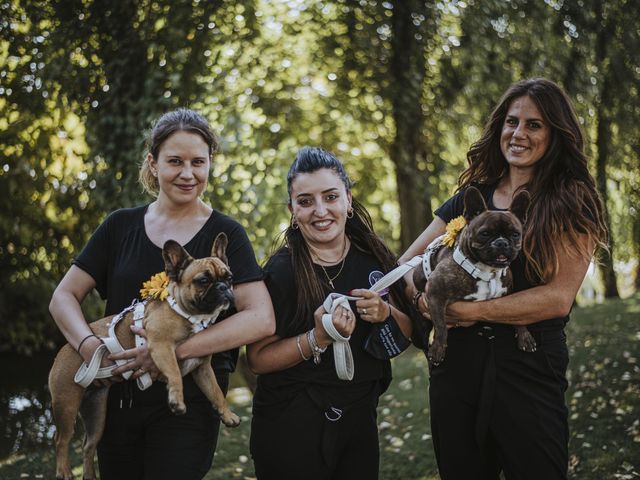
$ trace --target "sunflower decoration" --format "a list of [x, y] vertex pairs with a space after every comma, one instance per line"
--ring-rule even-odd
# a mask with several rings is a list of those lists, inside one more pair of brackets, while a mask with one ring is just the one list
[[154, 275], [147, 281], [143, 283], [143, 287], [140, 291], [141, 299], [157, 299], [164, 300], [168, 297], [169, 293], [167, 288], [169, 283], [168, 277], [165, 271], [163, 271]]
[[442, 243], [447, 246], [452, 248], [459, 233], [466, 225], [466, 221], [464, 216], [458, 216], [447, 223], [446, 228], [446, 232], [443, 238]]

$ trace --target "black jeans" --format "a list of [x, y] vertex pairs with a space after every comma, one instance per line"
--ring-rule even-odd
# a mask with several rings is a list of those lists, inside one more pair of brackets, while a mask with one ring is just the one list
[[508, 480], [563, 480], [567, 478], [568, 456], [568, 411], [563, 397], [567, 388], [566, 371], [568, 363], [568, 350], [563, 329], [534, 332], [537, 343], [537, 351], [531, 353], [520, 351], [517, 347], [513, 328], [501, 325], [487, 327], [477, 326], [449, 330], [448, 346], [445, 360], [442, 364], [430, 367], [430, 413], [434, 446], [440, 474], [443, 480], [497, 480], [502, 470]]
[[[156, 382], [142, 393], [131, 381], [112, 386], [109, 395], [106, 429], [97, 448], [101, 480], [198, 480], [204, 477], [211, 467], [216, 446], [220, 424], [217, 412], [200, 391], [190, 376], [184, 377], [185, 402], [187, 407], [187, 414], [178, 416], [171, 413], [167, 404], [167, 391], [165, 382]], [[228, 388], [228, 373], [216, 373], [217, 380], [225, 396]]]

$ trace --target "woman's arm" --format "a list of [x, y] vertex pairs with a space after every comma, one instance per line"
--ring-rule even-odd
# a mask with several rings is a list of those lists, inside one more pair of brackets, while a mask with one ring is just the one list
[[[402, 255], [398, 261], [399, 265], [405, 263], [415, 256], [423, 253], [428, 245], [437, 237], [445, 233], [446, 223], [440, 218], [436, 216], [433, 220], [423, 232]], [[417, 290], [413, 282], [413, 270], [410, 270], [404, 277], [406, 283], [405, 294], [409, 300], [413, 298], [417, 292]]]
[[[447, 312], [447, 323], [453, 323], [468, 321], [483, 321], [516, 325], [527, 325], [552, 318], [565, 316], [569, 313], [589, 266], [589, 259], [580, 258], [573, 252], [580, 251], [563, 242], [564, 248], [560, 250], [558, 259], [559, 263], [558, 273], [549, 283], [499, 298], [486, 301], [474, 302], [459, 302], [449, 305]], [[580, 240], [589, 249], [585, 251], [593, 251], [594, 246], [585, 235]]]
[[191, 337], [176, 349], [176, 353], [178, 360], [201, 357], [211, 354], [226, 351], [247, 344], [252, 343], [274, 334], [275, 328], [275, 320], [270, 297], [264, 282], [257, 281], [235, 285], [234, 288], [235, 305], [237, 313], [225, 320], [214, 324], [205, 330]]
[[398, 261], [399, 265], [405, 263], [416, 255], [422, 254], [428, 245], [437, 237], [445, 233], [446, 223], [439, 217], [435, 216], [433, 220], [420, 235], [401, 256]]
[[[283, 338], [276, 335], [271, 336], [253, 344], [247, 345], [247, 358], [250, 369], [256, 374], [263, 374], [283, 370], [294, 366], [313, 357], [312, 351], [306, 332], [293, 337]], [[355, 328], [355, 316], [352, 311], [340, 307], [335, 309], [332, 317], [332, 321], [338, 332], [345, 337], [350, 335]], [[313, 330], [318, 346], [323, 349], [333, 342], [322, 326], [322, 316], [326, 311], [322, 305], [314, 313], [315, 328]]]
[[82, 341], [80, 353], [85, 362], [89, 362], [101, 342], [97, 337], [91, 337], [92, 332], [85, 319], [81, 309], [81, 304], [90, 291], [95, 288], [96, 283], [92, 276], [73, 264], [54, 291], [49, 306], [49, 310], [58, 327], [71, 346], [77, 350]]

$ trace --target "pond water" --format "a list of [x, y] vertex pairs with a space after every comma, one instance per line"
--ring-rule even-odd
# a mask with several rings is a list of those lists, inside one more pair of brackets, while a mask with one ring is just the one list
[[[52, 441], [55, 429], [51, 411], [51, 401], [47, 386], [48, 374], [56, 352], [48, 352], [29, 357], [5, 354], [0, 354], [0, 427], [2, 431], [0, 438], [0, 464], [9, 457], [18, 453], [25, 454], [36, 450], [52, 448]], [[236, 371], [230, 378], [230, 386], [227, 398], [231, 404], [245, 406], [251, 404], [251, 394], [246, 385], [246, 380]]]
[[0, 462], [13, 454], [20, 452], [24, 453], [42, 448], [49, 448], [54, 431], [51, 412], [51, 403], [47, 385], [47, 378], [49, 369], [52, 364], [55, 353], [51, 352], [29, 357], [5, 354], [0, 355], [0, 424], [3, 432], [0, 438]]

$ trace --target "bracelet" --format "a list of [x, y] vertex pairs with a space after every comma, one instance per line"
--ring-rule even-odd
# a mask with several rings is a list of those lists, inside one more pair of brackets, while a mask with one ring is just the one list
[[419, 306], [419, 299], [423, 292], [418, 290], [414, 296], [413, 295], [412, 301], [413, 305], [418, 312], [420, 311]]
[[99, 338], [94, 334], [90, 334], [83, 338], [76, 349], [76, 350], [80, 355], [82, 345], [83, 345], [86, 340], [92, 337]]
[[314, 363], [317, 365], [321, 362], [321, 354], [326, 351], [327, 347], [321, 348], [318, 344], [315, 335], [314, 329], [312, 329], [307, 332], [307, 338], [312, 354]]
[[296, 337], [296, 341], [297, 347], [301, 357], [302, 357], [303, 361], [307, 361], [312, 357], [305, 357], [301, 345], [300, 337], [303, 335], [301, 334]]

